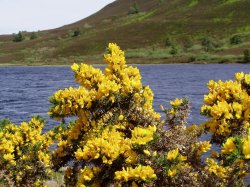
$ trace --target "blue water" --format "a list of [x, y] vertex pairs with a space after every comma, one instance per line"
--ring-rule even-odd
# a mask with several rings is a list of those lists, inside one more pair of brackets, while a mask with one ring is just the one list
[[[15, 123], [18, 124], [22, 121], [28, 121], [32, 115], [39, 115], [48, 120], [44, 130], [52, 129], [51, 128], [58, 124], [58, 122], [50, 119], [47, 113], [49, 106], [50, 108], [49, 98], [53, 93], [59, 89], [63, 89], [70, 86], [79, 86], [74, 81], [73, 74], [69, 67], [0, 67], [0, 119], [4, 118], [8, 118]], [[189, 119], [189, 123], [193, 123], [200, 124], [204, 119], [199, 113], [203, 101], [203, 97], [207, 92], [206, 84], [211, 79], [216, 80], [220, 80], [234, 79], [234, 72], [242, 71], [246, 73], [250, 72], [250, 65], [236, 64], [228, 64], [224, 65], [220, 64], [212, 65], [193, 65], [186, 64], [182, 65], [136, 65], [140, 70], [142, 77], [142, 81], [144, 85], [149, 85], [155, 93], [154, 102], [155, 111], [160, 111], [159, 105], [167, 105], [170, 99], [187, 96], [191, 102], [192, 112]]]

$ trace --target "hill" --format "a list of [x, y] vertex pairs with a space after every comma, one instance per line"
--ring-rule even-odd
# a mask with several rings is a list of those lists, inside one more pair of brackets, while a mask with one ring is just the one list
[[26, 38], [20, 42], [13, 42], [13, 35], [7, 35], [0, 36], [0, 64], [22, 64], [33, 65], [46, 64], [50, 65], [63, 64], [70, 64], [74, 61], [76, 62], [87, 61], [91, 63], [101, 63], [100, 54], [103, 54], [106, 46], [108, 42], [117, 42], [126, 52], [128, 61], [144, 63], [198, 62], [230, 62], [241, 61], [243, 55], [243, 51], [250, 48], [250, 18], [249, 14], [250, 0], [139, 0], [118, 0], [108, 5], [98, 12], [86, 18], [75, 23], [51, 30], [37, 32], [35, 39], [29, 39], [32, 33], [24, 32], [20, 33]]

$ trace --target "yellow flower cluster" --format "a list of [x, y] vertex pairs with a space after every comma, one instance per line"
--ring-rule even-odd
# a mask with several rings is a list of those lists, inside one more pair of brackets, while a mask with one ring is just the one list
[[170, 103], [173, 107], [177, 107], [181, 105], [182, 103], [183, 105], [183, 100], [178, 98], [177, 97], [174, 101], [170, 101]]
[[[13, 179], [16, 185], [18, 186], [24, 183], [28, 180], [27, 176], [31, 174], [38, 175], [36, 171], [38, 167], [42, 169], [38, 172], [45, 176], [47, 171], [45, 169], [49, 167], [51, 158], [49, 151], [50, 146], [53, 142], [52, 137], [53, 133], [49, 132], [46, 134], [42, 134], [42, 127], [44, 126], [44, 122], [39, 119], [34, 117], [27, 123], [23, 121], [19, 127], [13, 124], [8, 124], [1, 130], [0, 128], [0, 167], [1, 169], [9, 171], [8, 173], [9, 177]], [[44, 176], [37, 176], [32, 179], [37, 179]]]
[[243, 83], [247, 84], [248, 80], [249, 74], [244, 75], [244, 73], [236, 73], [235, 75], [236, 81], [224, 81], [226, 82], [221, 81], [215, 82], [211, 80], [208, 84], [209, 93], [204, 96], [204, 104], [201, 109], [202, 113], [212, 118], [205, 123], [206, 127], [216, 136], [225, 137], [230, 137], [232, 133], [237, 133], [238, 129], [243, 129], [247, 130], [244, 124], [249, 124], [250, 114], [250, 97], [248, 92], [246, 88]]
[[116, 171], [115, 174], [115, 178], [113, 179], [120, 181], [125, 181], [125, 182], [133, 180], [139, 180], [144, 181], [154, 179], [156, 178], [156, 176], [153, 169], [149, 166], [145, 166], [139, 165], [137, 167], [133, 168], [129, 167], [121, 169], [123, 170], [121, 171]]
[[[237, 150], [237, 153], [242, 153], [242, 159], [250, 159], [250, 137], [249, 135], [241, 138], [238, 138], [237, 142], [236, 139], [237, 138], [232, 137], [228, 138], [222, 146], [221, 154], [230, 154], [236, 151]], [[238, 149], [240, 149], [239, 151]], [[240, 143], [237, 143], [238, 142]]]
[[152, 139], [153, 141], [153, 136], [156, 130], [156, 126], [150, 126], [146, 128], [139, 127], [135, 127], [132, 131], [132, 136], [131, 140], [132, 144], [135, 144], [144, 145], [151, 141]]
[[171, 151], [168, 152], [167, 156], [167, 160], [175, 160], [177, 157], [179, 153], [178, 147], [177, 149], [175, 149]]
[[188, 170], [192, 167], [187, 163], [182, 162], [186, 159], [186, 157], [184, 157], [185, 159], [183, 160], [179, 160], [179, 161], [176, 165], [175, 163], [172, 165], [171, 166], [167, 171], [167, 176], [174, 180], [176, 179], [177, 176], [178, 178], [178, 174], [183, 170], [189, 169]]
[[208, 158], [206, 160], [206, 167], [205, 169], [211, 174], [213, 174], [223, 179], [227, 178], [229, 176], [227, 176], [229, 169], [229, 168], [218, 165], [218, 163], [213, 160], [214, 159]]
[[208, 141], [204, 141], [202, 142], [198, 142], [194, 144], [194, 148], [197, 155], [197, 156], [201, 156], [201, 155], [209, 150], [210, 150], [211, 146], [210, 142]]
[[112, 129], [106, 129], [102, 132], [101, 137], [91, 139], [87, 140], [86, 144], [85, 144], [83, 149], [79, 148], [75, 153], [76, 159], [80, 161], [81, 160], [83, 160], [90, 161], [94, 159], [98, 159], [100, 156], [102, 159], [103, 163], [108, 164], [112, 164], [113, 161], [119, 156], [132, 148], [131, 147], [130, 143], [128, 139], [124, 139], [123, 135], [114, 128]]
[[67, 88], [64, 90], [58, 90], [51, 99], [51, 101], [54, 105], [54, 107], [50, 108], [48, 114], [57, 117], [63, 117], [67, 116], [79, 114], [77, 113], [85, 107], [88, 108], [92, 107], [91, 106], [91, 101], [92, 101], [88, 91], [83, 87], [75, 88], [69, 87], [71, 88]]
[[[55, 118], [62, 118], [75, 115], [77, 119], [67, 127], [66, 131], [59, 135], [58, 147], [53, 153], [53, 162], [56, 167], [60, 167], [70, 161], [73, 169], [78, 167], [65, 178], [67, 184], [81, 186], [86, 182], [92, 185], [95, 183], [95, 173], [90, 171], [89, 166], [100, 168], [100, 173], [111, 172], [116, 172], [116, 169], [110, 169], [113, 167], [117, 169], [132, 164], [138, 168], [126, 170], [130, 173], [136, 173], [136, 179], [141, 180], [155, 178], [147, 175], [154, 173], [153, 169], [147, 166], [141, 166], [137, 158], [138, 154], [138, 148], [144, 146], [153, 140], [157, 128], [156, 125], [160, 118], [160, 115], [154, 111], [152, 106], [153, 100], [153, 91], [147, 86], [143, 87], [141, 81], [141, 76], [138, 68], [126, 65], [124, 53], [116, 44], [110, 43], [107, 50], [107, 54], [104, 55], [104, 61], [108, 64], [103, 73], [101, 70], [85, 64], [73, 64], [71, 67], [75, 75], [76, 82], [80, 83], [79, 88], [69, 88], [57, 91], [50, 100], [53, 105], [48, 113]], [[85, 166], [89, 169], [81, 169]], [[101, 186], [103, 181], [99, 181]], [[89, 171], [89, 175], [85, 174]]]
[[[88, 167], [86, 166], [85, 168], [80, 170], [80, 176], [78, 181], [76, 185], [76, 187], [86, 187], [86, 185], [85, 184], [92, 180], [95, 176], [97, 174], [100, 172], [100, 169], [96, 167]], [[96, 183], [91, 186], [95, 187], [100, 186], [97, 184], [99, 183]]]
[[243, 139], [242, 152], [244, 155], [246, 159], [250, 159], [250, 136], [248, 136], [244, 138]]
[[178, 170], [182, 167], [184, 167], [187, 165], [182, 161], [186, 161], [187, 159], [187, 157], [182, 155], [179, 153], [179, 149], [177, 148], [168, 152], [166, 157], [167, 161], [171, 161], [169, 163], [169, 169], [167, 170], [167, 174], [169, 177], [173, 177], [177, 175]]
[[[132, 151], [133, 144], [144, 145], [150, 141], [153, 140], [153, 136], [156, 130], [156, 126], [150, 126], [146, 128], [135, 127], [132, 131], [132, 137], [131, 139], [124, 137], [124, 133], [118, 132], [116, 128], [109, 129], [105, 129], [102, 133], [100, 137], [88, 139], [82, 148], [78, 148], [75, 154], [76, 159], [80, 161], [81, 160], [90, 161], [96, 159], [102, 158], [103, 163], [108, 164], [112, 164], [113, 161], [123, 154], [127, 158], [126, 161], [128, 163], [134, 163], [137, 155], [136, 153]], [[121, 126], [116, 126], [119, 127]]]
[[80, 66], [77, 64], [73, 64], [71, 67], [75, 74], [75, 81], [81, 84], [81, 85], [89, 90], [93, 88], [97, 88], [98, 84], [100, 84], [105, 78], [105, 77], [100, 69], [97, 69], [90, 65], [85, 64], [81, 64]]
[[235, 138], [231, 137], [230, 138], [229, 137], [223, 145], [223, 149], [222, 147], [221, 153], [226, 154], [234, 152], [236, 150], [236, 146], [234, 142]]

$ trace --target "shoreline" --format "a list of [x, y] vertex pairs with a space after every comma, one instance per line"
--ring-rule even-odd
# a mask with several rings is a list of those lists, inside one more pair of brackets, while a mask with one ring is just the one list
[[[127, 65], [204, 65], [221, 64], [225, 65], [228, 64], [236, 64], [249, 65], [249, 63], [237, 62], [227, 62], [223, 63], [215, 62], [198, 61], [196, 61], [198, 62], [188, 62], [190, 63], [185, 62], [181, 63], [182, 62], [174, 63], [139, 63], [127, 63]], [[3, 67], [69, 67], [74, 63], [70, 64], [31, 64], [33, 65], [25, 64], [10, 64], [12, 63], [5, 64], [1, 64], [0, 62], [0, 68]], [[107, 64], [103, 63], [84, 63], [82, 64], [86, 64], [94, 66], [104, 66]]]

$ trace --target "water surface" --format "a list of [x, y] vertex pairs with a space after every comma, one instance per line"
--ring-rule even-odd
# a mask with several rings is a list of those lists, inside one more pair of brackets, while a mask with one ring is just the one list
[[[9, 118], [15, 123], [19, 123], [22, 121], [28, 121], [32, 115], [39, 115], [47, 119], [45, 130], [47, 130], [59, 123], [49, 118], [47, 114], [48, 108], [50, 107], [49, 98], [56, 90], [66, 88], [70, 86], [76, 87], [79, 85], [74, 82], [73, 74], [69, 67], [0, 67], [0, 119], [5, 118]], [[224, 65], [220, 64], [206, 65], [193, 65], [186, 64], [182, 65], [178, 64], [179, 65], [136, 65], [140, 70], [142, 77], [142, 81], [144, 85], [149, 85], [155, 94], [154, 101], [154, 106], [156, 111], [160, 111], [159, 105], [166, 105], [170, 99], [187, 96], [191, 102], [192, 113], [188, 122], [199, 124], [205, 119], [200, 114], [200, 108], [202, 104], [204, 95], [207, 91], [206, 83], [210, 80], [224, 80], [233, 79], [235, 72], [243, 71], [244, 73], [250, 72], [250, 66], [241, 64], [228, 64]]]

